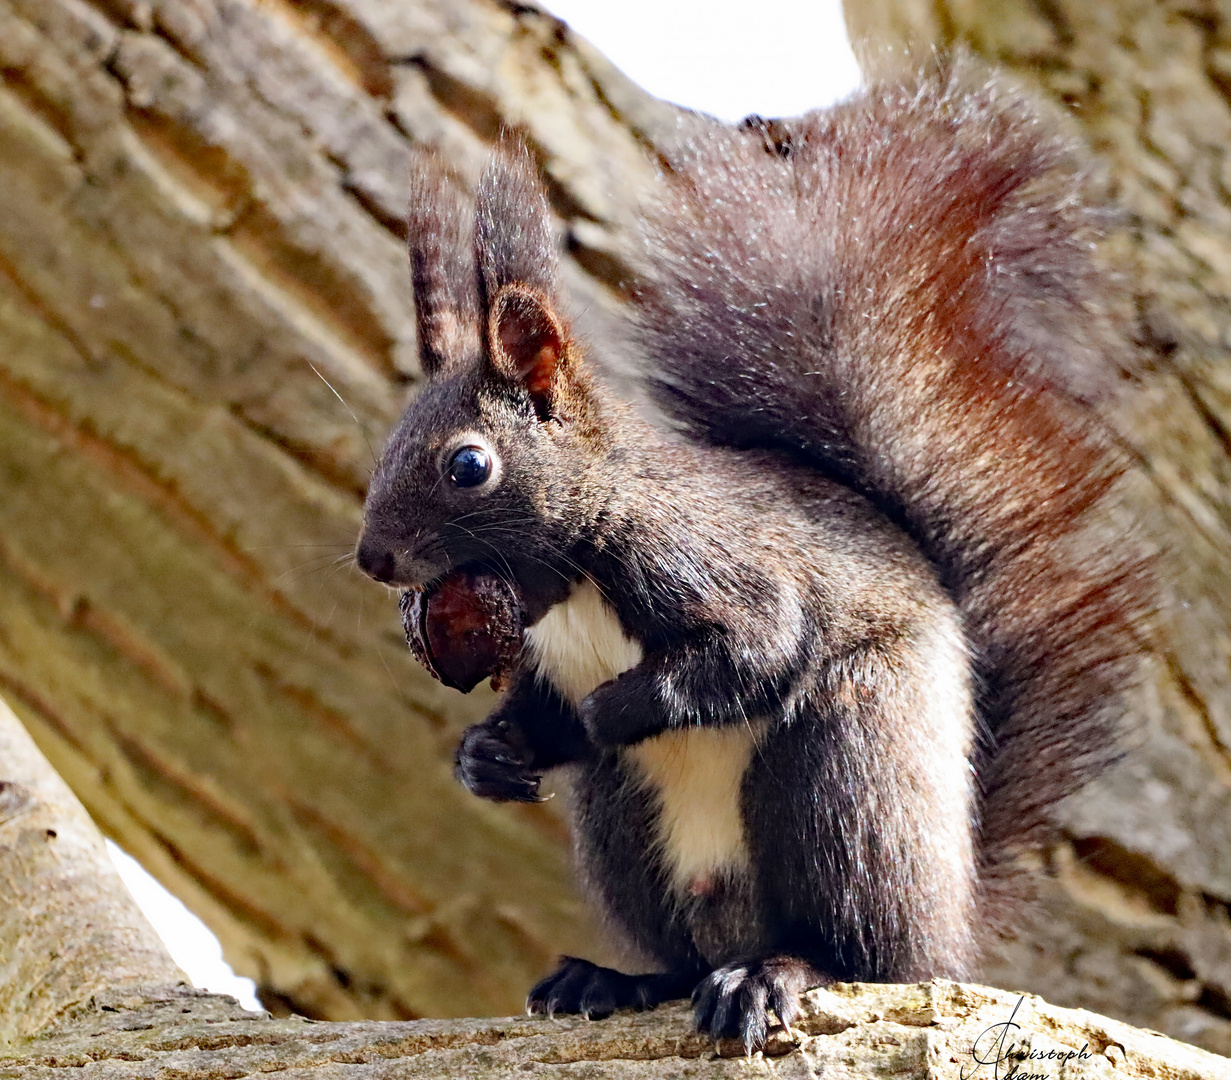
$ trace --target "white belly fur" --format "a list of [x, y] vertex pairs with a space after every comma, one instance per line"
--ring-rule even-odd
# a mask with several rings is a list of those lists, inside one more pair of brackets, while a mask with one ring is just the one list
[[551, 608], [541, 619], [526, 631], [526, 640], [540, 674], [550, 680], [565, 699], [576, 706], [596, 688], [638, 664], [644, 655], [640, 643], [627, 637], [614, 613], [592, 581], [584, 580], [574, 586], [567, 599]]
[[625, 758], [635, 763], [644, 783], [656, 791], [660, 800], [659, 837], [675, 890], [681, 894], [708, 892], [714, 878], [749, 865], [740, 806], [741, 783], [755, 747], [753, 732], [747, 727], [671, 730], [625, 750]]
[[[681, 894], [704, 889], [713, 878], [748, 865], [748, 854], [740, 808], [740, 785], [755, 748], [755, 734], [750, 726], [719, 728], [694, 728], [666, 732], [622, 751], [625, 762], [631, 763], [639, 781], [655, 792], [660, 806], [657, 835], [676, 890]], [[582, 581], [525, 634], [539, 674], [551, 681], [565, 698], [576, 706], [598, 686], [636, 665], [644, 655], [640, 644], [626, 636], [615, 615], [592, 582]]]

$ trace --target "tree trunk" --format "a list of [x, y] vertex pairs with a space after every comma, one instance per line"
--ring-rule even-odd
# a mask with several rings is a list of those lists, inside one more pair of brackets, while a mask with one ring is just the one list
[[[618, 341], [623, 228], [653, 177], [652, 149], [673, 130], [673, 110], [647, 97], [551, 17], [508, 0], [0, 0], [0, 690], [97, 821], [214, 928], [235, 968], [254, 977], [269, 1005], [331, 1020], [510, 1013], [558, 951], [595, 951], [588, 916], [570, 888], [563, 819], [549, 808], [501, 808], [468, 797], [450, 777], [456, 734], [491, 705], [438, 687], [407, 656], [392, 599], [349, 569], [371, 454], [415, 376], [414, 337], [401, 236], [408, 145], [432, 143], [470, 180], [502, 126], [520, 127], [538, 156], [568, 248], [567, 274], [589, 335]], [[849, 11], [860, 35], [971, 45], [1069, 102], [1105, 161], [1130, 221], [1112, 254], [1137, 281], [1141, 332], [1151, 363], [1113, 422], [1140, 462], [1134, 494], [1144, 528], [1170, 548], [1175, 601], [1142, 715], [1142, 742], [1118, 773], [1069, 809], [1069, 837], [1049, 855], [1048, 916], [988, 976], [1231, 1053], [1231, 384], [1217, 363], [1231, 343], [1231, 174], [1223, 175], [1231, 126], [1231, 62], [1223, 16], [1199, 4], [862, 1]]]

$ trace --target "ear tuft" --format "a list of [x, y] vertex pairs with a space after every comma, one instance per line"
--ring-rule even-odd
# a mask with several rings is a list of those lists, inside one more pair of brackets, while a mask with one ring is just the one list
[[475, 215], [474, 203], [435, 152], [419, 150], [412, 154], [411, 193], [408, 216], [408, 241], [421, 367], [429, 377], [443, 368], [473, 363], [481, 349], [481, 310], [475, 254], [472, 239]]
[[541, 418], [551, 415], [556, 375], [567, 359], [568, 343], [563, 324], [543, 296], [522, 286], [508, 286], [497, 295], [491, 311], [490, 339], [493, 365], [503, 375], [525, 388], [530, 395]]
[[558, 260], [547, 199], [531, 155], [523, 141], [507, 135], [491, 156], [476, 192], [475, 246], [485, 300], [490, 304], [502, 288], [514, 284], [526, 285], [550, 297], [557, 295]]

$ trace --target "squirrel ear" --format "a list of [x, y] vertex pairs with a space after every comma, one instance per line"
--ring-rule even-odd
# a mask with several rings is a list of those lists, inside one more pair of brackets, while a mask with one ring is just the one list
[[545, 419], [553, 413], [556, 374], [568, 359], [568, 338], [562, 322], [542, 295], [524, 286], [508, 285], [498, 293], [491, 308], [489, 333], [492, 364], [500, 374], [524, 387], [530, 395], [540, 418]]

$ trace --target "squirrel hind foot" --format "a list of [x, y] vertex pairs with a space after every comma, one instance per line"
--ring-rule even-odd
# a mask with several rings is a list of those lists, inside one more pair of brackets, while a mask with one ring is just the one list
[[737, 961], [715, 969], [696, 986], [692, 996], [696, 1025], [699, 1032], [714, 1039], [735, 1037], [741, 1039], [747, 1056], [764, 1048], [769, 1032], [769, 1012], [773, 1012], [787, 1031], [802, 1012], [799, 996], [806, 990], [833, 981], [807, 961], [792, 956], [774, 956], [755, 961]]
[[575, 957], [563, 956], [556, 971], [534, 986], [528, 994], [526, 1009], [529, 1015], [544, 1014], [551, 1018], [557, 1013], [582, 1015], [591, 1020], [605, 1019], [618, 1009], [631, 1008], [641, 1011], [649, 1010], [666, 1001], [686, 996], [695, 981], [695, 974], [655, 973], [630, 975]]

